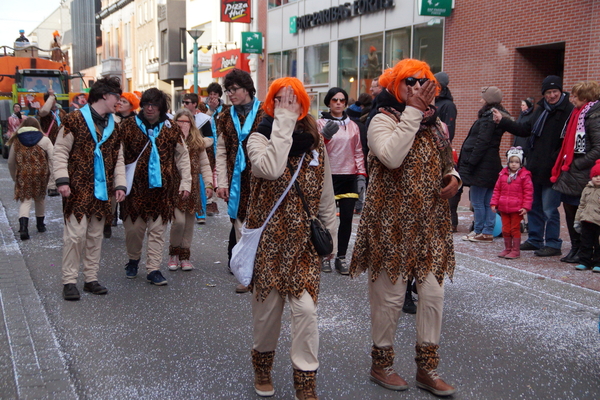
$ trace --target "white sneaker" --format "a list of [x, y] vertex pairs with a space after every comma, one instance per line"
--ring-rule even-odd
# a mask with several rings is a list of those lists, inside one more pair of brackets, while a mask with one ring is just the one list
[[168, 269], [171, 271], [176, 271], [179, 267], [179, 259], [177, 255], [173, 255], [175, 256], [171, 256], [168, 263]]
[[193, 266], [190, 262], [189, 260], [181, 260], [181, 267], [182, 271], [189, 271], [193, 270]]
[[473, 231], [467, 235], [462, 237], [461, 239], [465, 241], [471, 241], [471, 238], [474, 238], [477, 234]]

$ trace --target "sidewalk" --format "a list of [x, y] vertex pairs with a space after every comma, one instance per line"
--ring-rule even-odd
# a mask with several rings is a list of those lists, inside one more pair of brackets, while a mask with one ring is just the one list
[[5, 366], [0, 371], [0, 399], [76, 399], [77, 397], [54, 333], [25, 263], [14, 233], [7, 220], [4, 206], [0, 201], [0, 237], [3, 251], [0, 260], [0, 349], [0, 364]]
[[[600, 274], [589, 271], [577, 271], [574, 264], [560, 262], [560, 258], [567, 254], [571, 247], [563, 207], [559, 208], [561, 223], [562, 255], [551, 257], [536, 257], [532, 251], [521, 251], [521, 259], [510, 260], [496, 257], [504, 249], [503, 238], [495, 238], [493, 244], [462, 241], [461, 237], [466, 235], [473, 219], [473, 213], [469, 209], [469, 203], [468, 188], [465, 188], [458, 210], [459, 221], [458, 232], [454, 234], [455, 252], [463, 254], [473, 256], [502, 265], [538, 274], [548, 278], [554, 279], [593, 290], [600, 291]], [[523, 243], [527, 238], [527, 233], [523, 233], [522, 240]]]

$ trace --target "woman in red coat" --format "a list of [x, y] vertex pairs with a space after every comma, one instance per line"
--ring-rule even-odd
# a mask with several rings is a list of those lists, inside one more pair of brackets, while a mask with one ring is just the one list
[[490, 206], [493, 211], [500, 210], [502, 219], [502, 233], [505, 244], [505, 249], [498, 255], [499, 257], [511, 259], [520, 257], [520, 242], [521, 238], [520, 223], [526, 213], [531, 210], [533, 198], [533, 186], [531, 178], [531, 174], [526, 168], [522, 167], [523, 157], [523, 152], [520, 146], [518, 147], [511, 147], [507, 153], [507, 166], [500, 173], [493, 192], [492, 198], [490, 202]]

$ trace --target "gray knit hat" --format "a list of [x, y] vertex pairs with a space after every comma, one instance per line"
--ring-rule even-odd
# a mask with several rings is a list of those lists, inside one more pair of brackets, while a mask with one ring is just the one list
[[443, 87], [447, 87], [449, 83], [449, 77], [447, 73], [442, 71], [435, 74], [434, 76], [439, 84]]
[[490, 87], [483, 87], [481, 92], [482, 92], [481, 98], [488, 104], [498, 104], [502, 102], [502, 94], [501, 90], [497, 87], [493, 86], [488, 86]]

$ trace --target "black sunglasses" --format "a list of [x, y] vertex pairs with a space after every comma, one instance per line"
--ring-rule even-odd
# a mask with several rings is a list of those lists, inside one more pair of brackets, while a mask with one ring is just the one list
[[419, 78], [409, 77], [404, 79], [407, 86], [415, 86], [417, 82], [422, 86], [423, 85], [430, 79], [426, 78]]
[[186, 105], [193, 103], [191, 102], [193, 101], [186, 100], [181, 102]]

